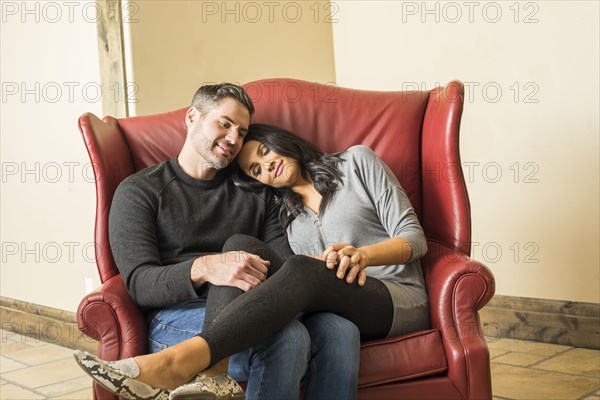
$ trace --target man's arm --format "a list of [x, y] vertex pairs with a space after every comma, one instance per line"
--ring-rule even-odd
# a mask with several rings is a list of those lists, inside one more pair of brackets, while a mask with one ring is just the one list
[[[191, 278], [193, 285], [197, 288], [208, 282], [214, 285], [237, 287], [245, 291], [252, 289], [265, 280], [270, 262], [259, 257], [259, 256], [241, 251], [237, 251], [200, 257], [194, 260], [191, 271]], [[256, 195], [265, 207], [265, 217], [263, 221], [259, 238], [265, 242], [273, 250], [284, 259], [293, 253], [289, 245], [287, 238], [278, 221], [278, 208], [274, 203], [272, 197], [264, 192], [259, 193], [247, 193], [251, 195]], [[260, 208], [260, 202], [255, 205]]]
[[136, 304], [143, 308], [159, 308], [169, 306], [198, 296], [190, 279], [190, 270], [194, 259], [168, 265], [163, 265], [160, 258], [156, 220], [158, 203], [157, 197], [152, 190], [145, 186], [145, 182], [133, 178], [125, 181], [117, 188], [113, 200], [109, 217], [109, 235], [112, 253], [130, 295]]
[[268, 262], [248, 253], [237, 252], [202, 256], [171, 264], [162, 264], [159, 248], [159, 232], [157, 232], [158, 206], [158, 197], [146, 182], [134, 178], [126, 181], [118, 188], [113, 199], [109, 221], [109, 233], [113, 255], [131, 297], [141, 308], [160, 308], [198, 297], [196, 290], [208, 282], [215, 285], [237, 287], [245, 291], [255, 287], [266, 279]]

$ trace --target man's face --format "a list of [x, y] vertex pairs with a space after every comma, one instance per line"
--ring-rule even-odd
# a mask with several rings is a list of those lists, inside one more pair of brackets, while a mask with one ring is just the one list
[[195, 108], [189, 113], [186, 122], [191, 135], [192, 144], [195, 150], [207, 165], [206, 167], [218, 170], [224, 168], [230, 164], [242, 148], [244, 137], [247, 133], [250, 122], [250, 114], [246, 107], [233, 98], [226, 98], [225, 100], [217, 104], [203, 115]]

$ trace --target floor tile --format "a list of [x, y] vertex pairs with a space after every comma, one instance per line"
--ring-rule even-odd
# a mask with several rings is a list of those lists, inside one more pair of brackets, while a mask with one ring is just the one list
[[537, 354], [521, 353], [517, 352], [509, 352], [505, 354], [493, 359], [493, 363], [494, 362], [513, 365], [518, 366], [529, 366], [533, 364], [537, 363], [547, 358], [548, 356], [541, 355]]
[[9, 342], [17, 342], [18, 340], [16, 339], [19, 334], [9, 331], [2, 329], [0, 329], [0, 343], [3, 344]]
[[45, 346], [32, 348], [8, 354], [6, 354], [6, 357], [29, 365], [36, 365], [68, 358], [72, 358], [73, 350], [55, 345], [47, 345]]
[[37, 388], [83, 376], [86, 376], [84, 371], [77, 365], [75, 361], [71, 358], [35, 366], [10, 372], [3, 374], [3, 378], [10, 381], [25, 387], [33, 388]]
[[[496, 341], [488, 341], [492, 363], [493, 400], [566, 400], [570, 399], [591, 400], [600, 400], [600, 351], [579, 349], [568, 346], [547, 344], [509, 339], [501, 339]], [[0, 345], [3, 353], [0, 357], [0, 399], [29, 400], [45, 399], [54, 400], [93, 400], [91, 380], [77, 365], [72, 358], [72, 350], [0, 330]]]
[[537, 369], [551, 370], [566, 373], [594, 377], [598, 380], [600, 380], [600, 352], [596, 350], [578, 348], [574, 348], [564, 353], [557, 355], [534, 366]]
[[527, 368], [491, 363], [492, 372], [493, 392], [495, 396], [518, 400], [572, 400], [576, 400], [598, 387], [598, 380], [594, 378], [573, 376]]
[[20, 336], [17, 342], [26, 344], [32, 347], [40, 347], [48, 345], [48, 342], [42, 341], [42, 340], [23, 335], [21, 336]]
[[87, 390], [91, 390], [92, 384], [92, 379], [88, 375], [81, 377], [41, 387], [36, 388], [35, 391], [47, 397], [55, 397], [64, 395], [78, 391]]
[[93, 400], [93, 392], [91, 388], [91, 386], [89, 389], [83, 390], [76, 392], [63, 395], [56, 397], [52, 397], [51, 400]]
[[20, 333], [4, 330], [0, 330], [0, 341], [1, 345], [8, 343], [20, 343], [28, 345], [34, 347], [44, 346], [49, 343], [41, 340], [41, 339], [24, 335]]
[[33, 392], [24, 389], [15, 385], [7, 384], [0, 386], [0, 398], [8, 400], [8, 399], [13, 400], [32, 400], [43, 399], [45, 398]]
[[548, 355], [548, 356], [557, 354], [573, 348], [570, 346], [559, 345], [528, 341], [502, 338], [494, 341], [488, 341], [487, 344], [490, 349], [510, 351], [524, 353], [544, 355]]
[[27, 344], [15, 342], [10, 341], [9, 343], [8, 341], [5, 343], [0, 344], [0, 354], [4, 354], [22, 350], [33, 348]]
[[490, 359], [493, 359], [500, 356], [508, 353], [510, 351], [499, 349], [491, 348], [489, 349], [490, 355]]
[[0, 355], [0, 374], [4, 374], [7, 373], [11, 371], [22, 369], [27, 367], [27, 365], [13, 360]]

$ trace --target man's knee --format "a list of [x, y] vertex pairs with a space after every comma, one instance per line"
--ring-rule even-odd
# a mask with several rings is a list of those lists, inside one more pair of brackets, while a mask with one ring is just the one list
[[305, 326], [297, 320], [293, 320], [270, 338], [265, 343], [271, 351], [275, 351], [285, 353], [289, 355], [302, 355], [303, 358], [310, 353], [310, 348], [311, 344], [310, 340], [310, 336]]
[[345, 318], [338, 316], [334, 314], [334, 317], [331, 317], [330, 321], [329, 321], [333, 328], [333, 334], [347, 342], [350, 340], [354, 343], [360, 343], [360, 333], [357, 326], [352, 322]]
[[317, 345], [322, 347], [328, 345], [335, 347], [339, 344], [345, 351], [353, 352], [358, 352], [360, 347], [360, 332], [356, 325], [352, 322], [342, 317], [332, 313], [327, 313], [323, 313], [309, 314], [303, 321], [307, 327], [312, 341]]

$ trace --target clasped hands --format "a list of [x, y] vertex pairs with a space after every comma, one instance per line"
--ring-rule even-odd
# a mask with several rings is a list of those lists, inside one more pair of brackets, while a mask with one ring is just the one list
[[[256, 287], [266, 279], [270, 262], [256, 255], [242, 251], [233, 251], [225, 253], [215, 254], [199, 257], [194, 262], [191, 269], [191, 277], [192, 283], [196, 289], [207, 282], [219, 286], [229, 286], [236, 287], [244, 291], [250, 290]], [[351, 284], [358, 278], [358, 286], [364, 286], [366, 279], [365, 269], [369, 264], [368, 256], [362, 250], [344, 243], [337, 243], [329, 246], [319, 258], [326, 262], [327, 269], [333, 269], [338, 266], [336, 276], [340, 279], [345, 279], [347, 283]]]
[[364, 286], [366, 279], [366, 275], [365, 268], [369, 265], [369, 261], [367, 255], [359, 249], [346, 243], [335, 243], [326, 248], [322, 256], [323, 261], [325, 261], [328, 269], [334, 269], [336, 265], [338, 267], [336, 275], [338, 279], [345, 279], [347, 283], [353, 283], [358, 277], [358, 286]]

